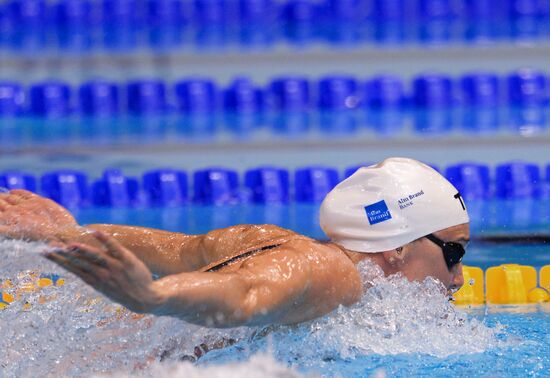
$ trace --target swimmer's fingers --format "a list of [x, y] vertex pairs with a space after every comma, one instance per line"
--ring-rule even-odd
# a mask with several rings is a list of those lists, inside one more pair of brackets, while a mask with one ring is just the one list
[[101, 244], [106, 250], [109, 255], [118, 260], [127, 261], [137, 258], [123, 246], [114, 238], [100, 231], [94, 231], [93, 235]]
[[67, 253], [70, 257], [85, 262], [90, 263], [102, 268], [106, 268], [111, 267], [116, 260], [112, 258], [105, 252], [98, 248], [90, 246], [85, 244], [77, 243], [72, 243], [68, 245]]
[[65, 257], [59, 252], [49, 252], [43, 254], [44, 257], [53, 262], [57, 264], [66, 270], [78, 276], [85, 282], [89, 284], [94, 284], [97, 280], [90, 272], [83, 269], [73, 264]]

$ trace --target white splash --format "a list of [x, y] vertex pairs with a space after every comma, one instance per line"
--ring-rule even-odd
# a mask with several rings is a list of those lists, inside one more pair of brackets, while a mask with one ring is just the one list
[[[247, 376], [273, 377], [299, 375], [286, 366], [299, 368], [300, 372], [317, 371], [328, 361], [353, 359], [371, 355], [387, 355], [403, 353], [418, 353], [441, 357], [456, 354], [481, 352], [506, 345], [500, 328], [489, 328], [478, 320], [469, 318], [445, 299], [438, 283], [430, 279], [420, 283], [411, 283], [399, 276], [384, 278], [376, 266], [364, 264], [360, 267], [365, 282], [373, 285], [358, 303], [349, 308], [340, 308], [323, 318], [293, 327], [268, 327], [264, 329], [238, 328], [227, 330], [212, 330], [191, 325], [173, 318], [136, 315], [102, 297], [79, 280], [37, 254], [45, 249], [44, 244], [5, 240], [0, 242], [0, 279], [10, 279], [13, 287], [0, 289], [15, 296], [16, 300], [0, 313], [0, 376], [37, 376], [45, 373], [61, 376], [88, 376], [119, 371], [129, 375], [162, 376], [227, 375], [223, 372], [247, 371]], [[37, 288], [35, 284], [39, 273], [58, 273], [67, 279], [64, 286]], [[193, 365], [185, 361], [195, 361], [200, 354], [204, 355]], [[272, 357], [264, 355], [268, 350]]]
[[239, 378], [243, 377], [252, 378], [290, 378], [307, 377], [277, 361], [269, 354], [260, 353], [251, 357], [249, 361], [238, 363], [231, 363], [219, 366], [196, 366], [189, 362], [171, 363], [155, 363], [145, 372], [137, 373], [115, 373], [107, 375], [96, 376], [96, 377], [137, 378], [161, 377], [182, 378], [201, 378], [205, 377], [214, 378]]

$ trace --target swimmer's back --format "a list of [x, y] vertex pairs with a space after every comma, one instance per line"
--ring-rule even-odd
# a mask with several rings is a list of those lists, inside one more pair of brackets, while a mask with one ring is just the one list
[[199, 245], [199, 250], [205, 264], [200, 270], [204, 271], [237, 257], [245, 253], [270, 249], [288, 242], [294, 240], [302, 239], [314, 241], [314, 240], [287, 229], [268, 224], [260, 225], [243, 224], [211, 231], [200, 238]]

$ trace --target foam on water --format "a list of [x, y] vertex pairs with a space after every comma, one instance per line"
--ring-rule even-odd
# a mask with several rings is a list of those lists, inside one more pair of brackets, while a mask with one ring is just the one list
[[243, 377], [252, 378], [295, 378], [306, 376], [301, 374], [289, 367], [276, 361], [270, 354], [259, 353], [251, 357], [248, 361], [240, 363], [230, 363], [220, 366], [214, 366], [198, 367], [189, 362], [171, 363], [154, 363], [146, 371], [137, 373], [116, 373], [107, 375], [97, 376], [97, 378], [107, 377], [128, 378], [162, 377], [185, 378], [200, 378], [204, 377], [215, 378], [239, 378]]
[[[369, 286], [360, 302], [349, 308], [342, 307], [325, 317], [296, 326], [283, 326], [260, 328], [238, 328], [226, 330], [212, 330], [195, 326], [173, 318], [136, 315], [102, 297], [79, 280], [38, 255], [46, 247], [42, 244], [0, 240], [0, 279], [11, 278], [14, 288], [4, 290], [20, 297], [5, 310], [0, 311], [0, 376], [35, 376], [39, 374], [88, 376], [119, 371], [120, 376], [134, 375], [139, 371], [145, 376], [196, 376], [207, 373], [212, 376], [246, 371], [248, 376], [277, 377], [299, 374], [286, 366], [294, 366], [302, 373], [320, 372], [324, 365], [336, 360], [352, 360], [367, 355], [392, 355], [404, 353], [417, 353], [440, 357], [458, 353], [476, 353], [506, 346], [512, 343], [499, 326], [492, 328], [456, 309], [441, 293], [441, 286], [431, 278], [421, 283], [411, 283], [399, 276], [385, 278], [377, 267], [367, 263], [360, 267], [365, 283]], [[28, 287], [36, 277], [36, 272], [60, 274], [67, 278], [65, 285], [26, 292], [16, 288]], [[180, 361], [194, 361], [201, 355], [195, 364]]]

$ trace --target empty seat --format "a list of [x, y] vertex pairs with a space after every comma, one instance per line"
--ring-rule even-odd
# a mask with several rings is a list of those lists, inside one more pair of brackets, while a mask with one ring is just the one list
[[496, 74], [484, 72], [475, 72], [463, 76], [460, 80], [461, 97], [464, 106], [496, 107], [500, 101], [500, 88], [498, 76]]
[[175, 85], [176, 104], [179, 111], [185, 113], [191, 113], [208, 114], [217, 109], [217, 90], [216, 86], [212, 80], [205, 78], [190, 78], [177, 82]]
[[356, 108], [359, 102], [358, 95], [358, 84], [356, 79], [351, 76], [330, 76], [320, 79], [318, 86], [318, 104], [320, 109], [325, 110], [347, 110]]
[[446, 108], [452, 105], [452, 82], [449, 76], [437, 73], [428, 73], [416, 77], [413, 82], [413, 101], [416, 106], [420, 108]]
[[403, 106], [405, 98], [404, 88], [404, 84], [401, 78], [393, 75], [379, 75], [367, 81], [366, 86], [366, 102], [368, 106], [376, 109], [399, 108]]
[[0, 188], [5, 188], [10, 190], [15, 189], [23, 189], [31, 191], [36, 193], [36, 179], [33, 175], [26, 173], [18, 171], [8, 171], [6, 172], [0, 173]]
[[138, 80], [127, 83], [127, 101], [128, 111], [133, 114], [140, 115], [150, 115], [159, 114], [167, 110], [166, 91], [166, 87], [164, 81], [154, 79], [152, 80]]
[[159, 169], [146, 172], [143, 176], [143, 187], [148, 203], [154, 206], [180, 206], [186, 204], [188, 201], [188, 191], [187, 174], [182, 171], [171, 169]]
[[250, 192], [250, 200], [255, 203], [268, 204], [281, 204], [288, 203], [289, 199], [289, 174], [287, 170], [281, 168], [271, 167], [262, 167], [249, 170], [245, 173], [245, 186]]
[[25, 100], [25, 94], [22, 86], [14, 82], [0, 82], [0, 117], [12, 116], [16, 116], [22, 114], [24, 110]]
[[194, 202], [199, 204], [212, 205], [223, 205], [234, 204], [239, 201], [238, 193], [239, 189], [238, 175], [236, 171], [223, 168], [208, 168], [194, 172]]
[[531, 106], [544, 105], [546, 101], [546, 78], [543, 72], [525, 68], [517, 71], [509, 75], [507, 80], [508, 86], [508, 98], [511, 106]]
[[79, 92], [80, 109], [83, 114], [91, 116], [108, 116], [117, 114], [119, 110], [119, 90], [117, 84], [105, 81], [96, 80], [87, 82], [81, 85]]
[[88, 204], [88, 180], [86, 174], [82, 172], [74, 170], [60, 170], [58, 171], [50, 172], [42, 176], [41, 181], [41, 190], [44, 195], [49, 198], [66, 207], [80, 207]]
[[71, 100], [71, 89], [68, 84], [58, 81], [47, 81], [32, 85], [30, 89], [30, 108], [32, 115], [43, 117], [61, 117], [69, 115], [72, 111]]
[[138, 197], [139, 184], [136, 178], [128, 178], [120, 171], [116, 169], [109, 169], [104, 171], [102, 177], [94, 182], [92, 186], [92, 198], [94, 205], [98, 206], [117, 207], [125, 207], [135, 204]]
[[310, 106], [310, 89], [308, 79], [301, 77], [281, 77], [271, 82], [270, 89], [270, 99], [274, 110], [295, 111], [301, 111], [308, 110]]
[[297, 202], [320, 203], [325, 198], [326, 194], [332, 190], [339, 183], [338, 173], [335, 168], [325, 167], [305, 167], [297, 170], [295, 174], [295, 199]]
[[225, 110], [236, 113], [254, 113], [260, 111], [262, 106], [262, 93], [260, 89], [258, 89], [250, 79], [245, 77], [240, 77], [233, 80], [230, 84], [224, 91], [224, 98], [223, 98]]
[[490, 185], [489, 168], [487, 165], [476, 163], [461, 163], [447, 167], [445, 174], [446, 178], [457, 188], [463, 198], [467, 200], [485, 199], [490, 196]]
[[507, 199], [537, 198], [540, 194], [540, 188], [541, 180], [539, 167], [535, 164], [522, 162], [511, 162], [498, 165], [496, 169], [496, 183], [495, 192], [497, 197]]

